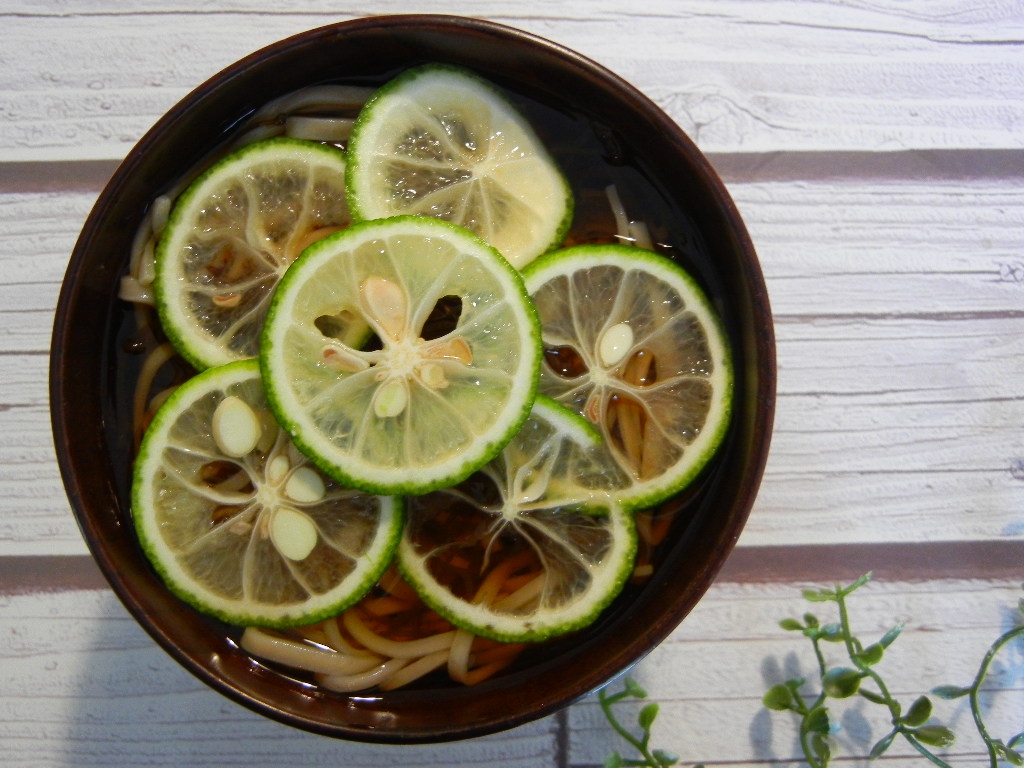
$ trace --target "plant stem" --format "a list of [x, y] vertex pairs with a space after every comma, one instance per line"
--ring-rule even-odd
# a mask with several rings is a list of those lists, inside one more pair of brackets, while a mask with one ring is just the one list
[[656, 767], [660, 764], [649, 750], [646, 738], [642, 741], [635, 737], [619, 723], [612, 710], [612, 706], [630, 695], [628, 689], [609, 696], [603, 689], [599, 692], [599, 702], [606, 718], [613, 729], [618, 734], [641, 754], [646, 762], [642, 763], [632, 760], [625, 760], [626, 765], [647, 765]]
[[979, 699], [982, 685], [988, 674], [989, 668], [992, 662], [1004, 646], [1019, 637], [1024, 637], [1024, 624], [1005, 633], [992, 644], [981, 663], [977, 674], [969, 689], [969, 699], [972, 715], [977, 729], [986, 744], [991, 768], [997, 768], [999, 757], [994, 745], [993, 740], [984, 723]]
[[893, 698], [883, 679], [870, 665], [865, 663], [858, 657], [859, 651], [854, 642], [851, 629], [846, 601], [847, 590], [837, 588], [836, 592], [842, 635], [847, 654], [854, 665], [864, 676], [870, 678], [878, 688], [880, 695], [883, 699], [891, 717], [891, 721], [895, 729], [910, 743], [913, 748], [930, 761], [941, 768], [953, 768], [949, 764], [933, 753], [910, 734], [900, 720], [901, 712], [898, 702]]
[[[809, 709], [803, 699], [798, 693], [794, 693], [800, 704], [799, 714], [802, 716], [800, 726], [800, 743], [810, 768], [826, 768], [827, 762], [823, 763], [815, 757], [816, 751], [810, 741], [812, 737], [812, 732], [809, 727], [810, 721], [808, 716], [810, 712], [823, 705], [827, 697], [823, 689]], [[821, 639], [815, 635], [811, 640], [819, 669], [819, 676], [824, 677], [827, 670], [827, 661], [821, 646]]]

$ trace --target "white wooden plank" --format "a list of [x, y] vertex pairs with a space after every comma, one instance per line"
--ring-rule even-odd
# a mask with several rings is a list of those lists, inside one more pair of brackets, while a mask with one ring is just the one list
[[[3, 498], [0, 509], [0, 556], [81, 554], [87, 551], [70, 508], [56, 463], [46, 398], [45, 378], [37, 382], [42, 402], [27, 404], [9, 404], [0, 411], [0, 494]], [[0, 371], [9, 359], [0, 355]]]
[[[6, 596], [0, 603], [0, 686], [0, 737], [7, 752], [5, 764], [17, 766], [85, 765], [117, 767], [310, 764], [333, 759], [356, 767], [394, 762], [425, 767], [455, 764], [529, 766], [557, 764], [559, 722], [554, 716], [506, 733], [460, 743], [396, 748], [338, 742], [296, 731], [260, 717], [217, 695], [180, 668], [142, 632], [109, 592], [88, 590]], [[828, 607], [804, 603], [799, 584], [738, 584], [718, 583], [670, 638], [630, 672], [663, 707], [655, 728], [655, 745], [681, 753], [684, 766], [699, 761], [727, 765], [758, 762], [796, 764], [793, 721], [786, 714], [769, 714], [759, 702], [767, 687], [797, 674], [812, 675], [813, 656], [805, 639], [777, 628], [778, 620], [813, 610], [823, 620], [835, 620]], [[868, 642], [902, 620], [906, 628], [879, 668], [905, 704], [937, 684], [968, 684], [987, 646], [1011, 624], [1020, 586], [1008, 581], [873, 582], [850, 599], [851, 618], [856, 632]], [[611, 750], [625, 747], [606, 727], [593, 696], [568, 709], [568, 766], [598, 765]], [[864, 706], [841, 707], [840, 748], [848, 758], [862, 757], [884, 725]], [[995, 702], [1019, 717], [1024, 684], [1009, 652], [991, 680], [1004, 694]], [[939, 702], [935, 714], [960, 734], [960, 745], [952, 760], [955, 765], [982, 764], [965, 752], [975, 747], [961, 704]], [[997, 715], [992, 724], [1007, 725]]]
[[735, 181], [728, 186], [746, 223], [767, 277], [775, 315], [802, 318], [849, 315], [890, 317], [913, 314], [952, 314], [960, 312], [1019, 313], [1024, 306], [1024, 156], [1016, 160], [1006, 178], [972, 177], [969, 170], [962, 175], [939, 178], [873, 179], [855, 175], [821, 179], [771, 180], [771, 169], [761, 171], [770, 181]]
[[[872, 430], [831, 431], [827, 426], [830, 415], [838, 422], [848, 409], [842, 399], [834, 397], [829, 405], [813, 402], [824, 425], [811, 430], [801, 426], [805, 410], [797, 403], [780, 398], [777, 430], [761, 491], [740, 542], [741, 546], [890, 542], [1020, 539], [1024, 533], [1019, 511], [1024, 501], [1024, 450], [1020, 428], [1021, 421], [994, 421], [974, 428], [944, 425], [941, 409], [935, 412], [936, 425]], [[67, 503], [54, 462], [47, 410], [37, 406], [12, 408], [0, 413], [0, 427], [8, 437], [0, 442], [0, 487], [4, 494], [4, 513], [0, 527], [0, 554], [81, 554], [85, 549]], [[950, 467], [930, 466], [929, 459], [947, 453]], [[918, 409], [892, 406], [887, 409], [913, 418]], [[1018, 401], [1013, 412], [1019, 416], [1022, 407]]]
[[[782, 320], [855, 315], [882, 320], [917, 314], [1016, 313], [1024, 308], [1024, 161], [1019, 160], [1017, 174], [1005, 178], [971, 177], [969, 168], [958, 178], [886, 180], [848, 176], [798, 181], [771, 178], [771, 170], [762, 171], [765, 180], [725, 179], [752, 236], [768, 281], [774, 313]], [[8, 311], [52, 309], [69, 256], [98, 191], [0, 192], [0, 267], [4, 272], [1, 307]]]
[[239, 765], [270, 768], [282, 765], [313, 765], [380, 766], [399, 759], [402, 764], [426, 768], [456, 764], [529, 768], [555, 764], [555, 718], [548, 718], [501, 734], [451, 744], [394, 747], [347, 742], [310, 734], [259, 716], [217, 694], [182, 669], [148, 637], [107, 590], [5, 596], [0, 604], [0, 687], [0, 743], [4, 744], [4, 765], [37, 768], [65, 765], [131, 768]]
[[[1018, 383], [1024, 378], [1024, 272], [1019, 258], [1024, 246], [1024, 210], [1021, 177], [955, 175], [946, 170], [939, 181], [912, 175], [904, 181], [827, 176], [803, 180], [750, 181], [750, 173], [736, 174], [730, 184], [759, 248], [776, 314], [779, 358], [779, 399], [772, 453], [760, 496], [741, 542], [743, 546], [835, 542], [982, 540], [1024, 536], [1019, 510], [1024, 507], [1024, 400]], [[46, 401], [47, 358], [53, 309], [71, 248], [97, 192], [76, 188], [65, 193], [0, 191], [0, 306], [0, 429], [2, 433], [0, 553], [36, 554], [85, 552], [54, 467]]]
[[[1013, 128], [1024, 122], [1024, 76], [1018, 55], [1024, 21], [1020, 7], [1005, 1], [981, 9], [963, 0], [898, 9], [860, 3], [802, 1], [650, 3], [640, 12], [609, 1], [552, 4], [526, 0], [511, 15], [507, 4], [486, 0], [459, 4], [394, 0], [375, 3], [371, 13], [447, 11], [490, 18], [548, 37], [607, 65], [656, 100], [708, 151], [953, 149], [1022, 147], [1023, 134]], [[162, 6], [141, 3], [113, 15], [100, 3], [84, 4], [86, 11], [66, 15], [60, 2], [8, 11], [0, 18], [5, 50], [14, 51], [0, 85], [5, 120], [0, 126], [0, 159], [119, 158], [166, 109], [202, 81], [241, 56], [288, 35], [355, 15], [303, 3], [241, 3], [211, 12], [197, 3]]]
[[[682, 765], [704, 762], [724, 765], [762, 763], [800, 764], [795, 718], [788, 713], [770, 713], [759, 701], [769, 686], [800, 675], [811, 681], [818, 679], [811, 644], [797, 634], [780, 630], [777, 621], [812, 611], [824, 622], [838, 620], [833, 606], [804, 603], [797, 585], [717, 584], [676, 631], [631, 673], [662, 707], [654, 730], [653, 745], [680, 754]], [[1013, 582], [871, 583], [848, 600], [853, 631], [868, 643], [902, 621], [906, 627], [878, 667], [896, 697], [906, 706], [938, 684], [969, 685], [989, 645], [1013, 624], [1021, 586]], [[836, 735], [843, 763], [867, 767], [870, 746], [886, 732], [887, 717], [865, 701], [853, 701], [833, 707], [842, 728]], [[609, 732], [594, 697], [569, 710], [571, 764], [598, 765], [611, 750], [628, 748]], [[1007, 650], [991, 682], [999, 691], [986, 720], [1006, 739], [1020, 730], [1024, 682], [1014, 661], [1021, 650]], [[952, 765], [983, 765], [981, 746], [962, 702], [935, 702], [935, 718], [954, 728], [959, 741], [949, 754]], [[900, 744], [884, 759], [887, 766], [908, 763], [914, 753]], [[635, 707], [623, 709], [623, 723], [635, 727]], [[831, 645], [825, 649], [833, 665], [843, 661]], [[807, 685], [808, 694], [817, 693], [817, 686]]]

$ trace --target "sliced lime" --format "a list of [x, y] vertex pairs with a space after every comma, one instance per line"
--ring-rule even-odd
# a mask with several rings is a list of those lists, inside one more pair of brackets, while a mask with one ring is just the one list
[[622, 588], [632, 571], [638, 539], [632, 518], [604, 492], [599, 468], [607, 462], [596, 434], [585, 420], [542, 395], [536, 400], [531, 417], [497, 458], [459, 487], [408, 500], [409, 516], [398, 551], [399, 568], [427, 605], [454, 624], [475, 634], [507, 642], [538, 642], [591, 624]]
[[378, 90], [360, 112], [349, 143], [349, 204], [356, 218], [371, 219], [406, 214], [437, 216], [469, 228], [499, 250], [514, 265], [520, 268], [538, 255], [560, 245], [572, 220], [573, 197], [567, 182], [529, 123], [494, 86], [468, 71], [444, 65], [427, 65], [405, 72]]
[[[281, 275], [307, 245], [348, 225], [351, 221], [345, 197], [345, 157], [342, 151], [330, 145], [282, 137], [256, 142], [227, 155], [195, 180], [176, 201], [156, 250], [155, 298], [163, 329], [178, 350], [197, 370], [255, 356], [268, 301]], [[336, 330], [354, 341], [366, 333], [364, 326]]]
[[[268, 314], [261, 344], [261, 361], [271, 406], [296, 443], [321, 469], [347, 485], [382, 494], [422, 493], [459, 482], [501, 450], [527, 417], [535, 395], [541, 352], [537, 317], [518, 273], [493, 249], [462, 227], [428, 217], [399, 217], [360, 223], [309, 248], [282, 279]], [[367, 349], [354, 347], [328, 332], [335, 318], [369, 324], [376, 336]]]
[[277, 426], [266, 402], [257, 361], [247, 360], [209, 369], [180, 386], [161, 407], [144, 436], [134, 470], [131, 511], [143, 550], [173, 592], [195, 607], [233, 624], [284, 627], [311, 623], [334, 614], [359, 600], [373, 585], [390, 562], [401, 528], [401, 507], [397, 499], [372, 496], [345, 488], [313, 467]]
[[620, 501], [632, 510], [653, 505], [684, 488], [707, 463], [723, 439], [731, 415], [733, 378], [729, 347], [715, 311], [693, 278], [672, 260], [628, 245], [581, 245], [548, 254], [524, 269], [524, 279], [541, 317], [545, 359], [541, 374], [541, 391], [583, 415], [600, 428], [607, 449], [628, 480], [620, 491]]

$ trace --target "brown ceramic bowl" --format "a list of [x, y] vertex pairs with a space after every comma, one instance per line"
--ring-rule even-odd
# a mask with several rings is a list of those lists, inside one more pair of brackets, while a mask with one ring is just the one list
[[[241, 60], [196, 89], [156, 123], [120, 165], [91, 212], [71, 258], [56, 313], [50, 376], [53, 431], [66, 490], [86, 541], [111, 586], [137, 620], [170, 655], [211, 687], [257, 712], [309, 731], [355, 740], [400, 743], [452, 740], [499, 731], [547, 715], [591, 692], [629, 668], [662, 641], [695, 606], [730, 553], [752, 506], [767, 456], [773, 416], [775, 377], [774, 340], [768, 299], [757, 258], [736, 208], [707, 160], [669, 117], [628, 83], [577, 53], [520, 31], [484, 21], [442, 16], [391, 16], [340, 23], [286, 39]], [[332, 694], [258, 664], [236, 646], [237, 630], [189, 609], [168, 592], [138, 547], [129, 512], [131, 448], [129, 399], [137, 360], [124, 349], [132, 331], [132, 311], [116, 297], [134, 235], [155, 196], [171, 187], [177, 176], [227, 140], [248, 115], [270, 99], [314, 83], [337, 82], [376, 85], [409, 66], [433, 60], [467, 66], [507, 90], [536, 125], [576, 188], [581, 218], [603, 209], [603, 187], [613, 181], [635, 217], [646, 220], [654, 233], [704, 285], [722, 317], [735, 354], [736, 382], [733, 423], [717, 458], [686, 495], [669, 543], [662, 546], [654, 576], [642, 586], [630, 587], [591, 628], [525, 655], [514, 669], [475, 687], [458, 687], [438, 678], [395, 693]], [[581, 228], [608, 226], [599, 213]]]

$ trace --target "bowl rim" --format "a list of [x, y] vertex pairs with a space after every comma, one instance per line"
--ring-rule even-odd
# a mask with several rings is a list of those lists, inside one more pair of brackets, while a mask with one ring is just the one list
[[[304, 31], [264, 46], [222, 69], [184, 96], [144, 134], [122, 161], [98, 197], [72, 253], [58, 299], [51, 342], [50, 383], [51, 423], [61, 477], [73, 512], [86, 543], [109, 585], [134, 618], [172, 658], [216, 691], [258, 713], [300, 729], [349, 740], [382, 743], [429, 743], [475, 737], [504, 730], [544, 717], [588, 695], [632, 667], [673, 631], [708, 589], [736, 543], [751, 511], [766, 465], [774, 417], [776, 378], [775, 339], [767, 290], [754, 247], [737, 208], [711, 164], [679, 126], [652, 101], [624, 79], [582, 54], [532, 33], [494, 21], [447, 14], [398, 14], [350, 19]], [[376, 30], [410, 30], [476, 34], [526, 47], [597, 80], [636, 110], [680, 149], [704, 180], [746, 266], [752, 338], [747, 340], [758, 353], [754, 384], [749, 393], [756, 417], [743, 471], [743, 487], [727, 525], [718, 532], [718, 556], [696, 573], [691, 584], [692, 598], [663, 613], [640, 635], [628, 639], [598, 668], [575, 675], [573, 685], [542, 700], [532, 700], [522, 709], [472, 722], [421, 729], [391, 730], [373, 723], [354, 726], [347, 722], [327, 721], [294, 708], [288, 709], [259, 697], [252, 690], [199, 660], [150, 615], [145, 596], [121, 578], [118, 551], [104, 539], [104, 532], [88, 513], [82, 481], [65, 446], [74, 420], [72, 380], [68, 377], [70, 361], [64, 340], [68, 332], [68, 318], [92, 233], [128, 179], [196, 101], [211, 98], [217, 91], [264, 60], [344, 35]]]

